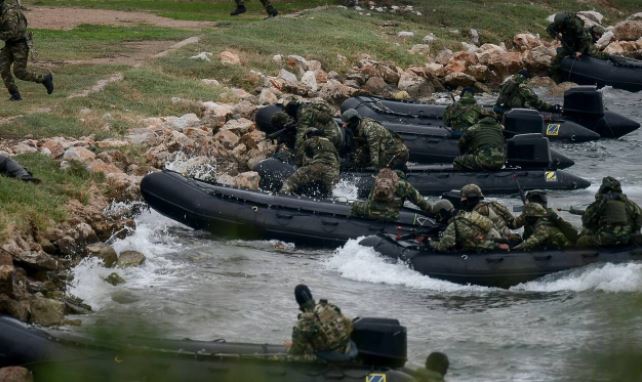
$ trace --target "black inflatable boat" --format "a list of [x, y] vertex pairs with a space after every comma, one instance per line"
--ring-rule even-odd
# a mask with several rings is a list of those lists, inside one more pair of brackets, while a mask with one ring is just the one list
[[[599, 138], [595, 133], [604, 138], [617, 138], [627, 134], [639, 128], [640, 124], [616, 113], [605, 110], [601, 93], [592, 86], [582, 86], [567, 90], [564, 96], [564, 110], [562, 114], [548, 113], [541, 113], [546, 124], [544, 131], [533, 131], [531, 126], [522, 127], [522, 123], [507, 127], [507, 131], [517, 134], [539, 132], [551, 139], [573, 142], [582, 142]], [[443, 126], [442, 116], [447, 106], [443, 105], [425, 104], [390, 100], [374, 97], [359, 96], [347, 99], [341, 106], [342, 111], [351, 108], [357, 109], [362, 116], [369, 117], [382, 122], [406, 125]]]
[[251, 191], [211, 184], [184, 177], [176, 172], [166, 171], [146, 175], [141, 182], [141, 193], [151, 208], [168, 217], [195, 229], [208, 231], [223, 237], [254, 239], [278, 239], [310, 246], [335, 247], [341, 246], [349, 239], [384, 232], [395, 233], [399, 226], [408, 228], [419, 226], [426, 228], [435, 227], [433, 221], [408, 209], [401, 212], [397, 222], [383, 222], [351, 217], [351, 206], [347, 203], [270, 194], [263, 192]]
[[635, 261], [642, 261], [642, 247], [606, 248], [583, 250], [576, 249], [547, 251], [483, 253], [436, 253], [412, 240], [397, 241], [394, 237], [387, 235], [378, 235], [365, 238], [359, 244], [373, 248], [382, 255], [407, 262], [411, 268], [427, 276], [462, 284], [471, 284], [505, 288], [533, 280], [552, 273], [573, 269], [596, 263], [621, 263]]
[[183, 381], [232, 381], [247, 382], [260, 381], [289, 382], [342, 380], [347, 381], [414, 381], [411, 370], [403, 367], [406, 361], [406, 328], [393, 319], [363, 318], [355, 320], [352, 338], [359, 350], [355, 359], [341, 362], [327, 360], [309, 361], [287, 360], [285, 347], [278, 345], [238, 343], [228, 343], [224, 341], [162, 340], [131, 338], [121, 341], [110, 339], [99, 340], [57, 331], [46, 331], [26, 325], [8, 317], [0, 317], [0, 367], [11, 366], [23, 366], [32, 371], [35, 381], [57, 382], [114, 381], [152, 381], [156, 382]]
[[562, 60], [560, 69], [564, 80], [574, 82], [583, 85], [595, 85], [599, 87], [608, 86], [615, 88], [636, 92], [642, 90], [642, 61], [619, 56], [613, 56], [607, 60], [598, 59], [588, 56], [584, 56], [579, 59], [567, 57]]
[[[540, 189], [555, 190], [573, 190], [586, 188], [591, 185], [589, 181], [561, 170], [553, 170], [508, 168], [493, 172], [470, 172], [453, 170], [452, 166], [412, 166], [407, 173], [407, 180], [412, 184], [424, 195], [439, 195], [454, 189], [459, 189], [468, 183], [474, 183], [480, 186], [484, 193], [493, 194], [519, 194], [519, 185], [524, 190]], [[269, 158], [260, 163], [255, 169], [261, 176], [261, 188], [275, 192], [280, 189], [285, 179], [295, 171], [294, 167], [273, 158]], [[372, 185], [374, 172], [342, 172], [342, 179], [354, 182], [358, 189], [359, 197], [364, 198], [368, 195]]]
[[[418, 125], [388, 122], [381, 122], [387, 128], [399, 134], [410, 151], [410, 161], [424, 164], [447, 163], [452, 163], [455, 157], [459, 155], [459, 134], [455, 134], [448, 128], [434, 126]], [[538, 133], [545, 129], [543, 118], [539, 112], [526, 109], [515, 109], [506, 114], [506, 125], [516, 131], [521, 131], [521, 134]], [[270, 105], [258, 111], [255, 118], [258, 128], [268, 134], [276, 133], [276, 128], [272, 127], [271, 119], [274, 114], [282, 110], [281, 105]], [[539, 167], [544, 166], [551, 169], [563, 169], [571, 166], [575, 163], [569, 158], [558, 152], [550, 149], [550, 158], [547, 163], [536, 163]], [[586, 132], [585, 136], [591, 135], [598, 139], [599, 135], [584, 128], [577, 126]], [[521, 162], [521, 166], [530, 166], [528, 162]], [[522, 149], [522, 155], [529, 151]], [[515, 134], [509, 134], [514, 138]], [[551, 130], [551, 134], [556, 131]]]

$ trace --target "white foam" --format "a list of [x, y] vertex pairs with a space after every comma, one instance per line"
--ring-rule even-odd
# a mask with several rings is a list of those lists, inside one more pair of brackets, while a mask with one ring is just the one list
[[348, 200], [358, 200], [358, 188], [355, 182], [347, 181], [349, 180], [341, 179], [335, 186], [332, 193], [334, 198], [344, 198]]
[[567, 273], [551, 275], [542, 279], [522, 284], [511, 288], [511, 290], [520, 291], [554, 292], [561, 291], [573, 291], [577, 292], [588, 291], [621, 292], [642, 292], [642, 264], [638, 263], [629, 263], [625, 264], [606, 264], [598, 266], [578, 269]]
[[359, 241], [363, 238], [349, 240], [343, 247], [336, 250], [333, 256], [324, 261], [325, 268], [338, 272], [341, 276], [355, 281], [404, 286], [408, 288], [433, 290], [446, 292], [457, 291], [489, 291], [486, 287], [456, 284], [447, 281], [437, 280], [421, 274], [409, 268], [407, 264], [400, 261], [389, 262], [372, 248], [360, 245]]

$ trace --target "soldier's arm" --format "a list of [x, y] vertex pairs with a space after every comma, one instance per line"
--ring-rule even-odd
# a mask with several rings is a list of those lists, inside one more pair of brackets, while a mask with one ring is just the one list
[[516, 219], [514, 215], [509, 211], [507, 207], [500, 203], [494, 203], [494, 206], [496, 210], [502, 218], [507, 224], [507, 226], [512, 228], [515, 224]]
[[430, 203], [426, 201], [419, 191], [413, 186], [408, 182], [404, 181], [405, 197], [414, 204], [419, 207], [425, 212], [430, 214], [432, 211], [432, 207]]
[[544, 243], [545, 243], [548, 238], [548, 234], [542, 229], [538, 229], [526, 240], [514, 248], [520, 250], [528, 251], [538, 247]]
[[466, 153], [469, 142], [471, 131], [472, 129], [468, 128], [470, 129], [465, 130], [464, 134], [460, 137], [458, 144], [460, 154], [464, 154]]
[[455, 248], [456, 244], [456, 232], [455, 223], [451, 222], [443, 232], [440, 240], [431, 242], [431, 245], [433, 249], [439, 252], [445, 252]]
[[525, 218], [524, 214], [521, 214], [521, 215], [514, 219], [513, 224], [508, 226], [512, 229], [517, 229], [523, 227], [525, 223]]
[[598, 213], [599, 209], [598, 202], [594, 202], [586, 208], [585, 212], [582, 216], [582, 221], [583, 227], [593, 230], [596, 229], [599, 222], [599, 215]]
[[310, 345], [305, 327], [305, 326], [300, 319], [293, 328], [292, 335], [292, 344], [288, 351], [289, 354], [296, 355], [312, 354], [313, 352]]
[[531, 89], [524, 85], [520, 85], [519, 90], [522, 96], [526, 101], [528, 105], [538, 110], [545, 111], [554, 111], [554, 106], [546, 102], [541, 100]]
[[5, 17], [7, 28], [6, 30], [0, 31], [0, 40], [6, 41], [22, 37], [25, 31], [21, 26], [20, 18], [17, 10], [13, 8], [8, 8], [5, 13]]
[[369, 149], [370, 159], [370, 165], [377, 167], [381, 164], [379, 162], [380, 160], [379, 152], [380, 142], [380, 136], [376, 132], [376, 130], [372, 129], [367, 129], [365, 133], [366, 138]]

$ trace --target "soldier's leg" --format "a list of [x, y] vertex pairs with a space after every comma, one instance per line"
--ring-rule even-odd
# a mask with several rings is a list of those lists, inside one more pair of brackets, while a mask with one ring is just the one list
[[551, 63], [550, 71], [550, 75], [552, 79], [556, 82], [563, 82], [564, 78], [562, 76], [560, 69], [562, 60], [566, 57], [574, 53], [575, 52], [570, 52], [564, 48], [561, 47], [557, 49], [557, 54]]
[[13, 60], [11, 50], [6, 46], [0, 50], [0, 76], [1, 76], [5, 86], [11, 95], [18, 93], [18, 89], [15, 83], [13, 76], [11, 72], [11, 65]]
[[481, 151], [476, 157], [477, 163], [480, 168], [489, 171], [495, 171], [501, 169], [504, 165], [505, 161], [505, 157], [501, 151], [496, 149], [491, 149], [486, 151]]
[[231, 16], [235, 16], [246, 12], [246, 9], [244, 0], [235, 0], [236, 6], [236, 7], [230, 14]]
[[593, 248], [598, 247], [600, 243], [592, 232], [584, 231], [583, 231], [579, 237], [576, 243], [576, 246], [580, 248]]
[[467, 154], [465, 155], [461, 155], [455, 158], [453, 164], [455, 170], [473, 170], [471, 171], [477, 170], [477, 162], [475, 156], [471, 154]]
[[263, 6], [270, 17], [273, 17], [278, 15], [278, 11], [273, 7], [270, 0], [260, 0]]
[[25, 42], [25, 44], [17, 44], [11, 47], [14, 62], [13, 65], [13, 72], [16, 77], [24, 81], [29, 81], [39, 83], [43, 83], [45, 76], [50, 73], [39, 70], [34, 70], [31, 68], [27, 69], [29, 53], [29, 49]]

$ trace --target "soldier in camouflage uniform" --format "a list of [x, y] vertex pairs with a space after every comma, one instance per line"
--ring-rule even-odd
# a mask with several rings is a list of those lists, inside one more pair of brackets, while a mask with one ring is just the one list
[[497, 249], [508, 249], [507, 245], [503, 244], [497, 244], [495, 241], [500, 239], [500, 235], [494, 228], [493, 222], [489, 219], [473, 211], [461, 211], [451, 219], [446, 229], [442, 232], [440, 240], [430, 242], [431, 247], [436, 251], [441, 252], [447, 252], [456, 250], [469, 251], [485, 251]]
[[517, 242], [521, 241], [518, 235], [510, 231], [515, 225], [515, 218], [506, 206], [496, 201], [485, 201], [482, 191], [478, 185], [474, 184], [469, 184], [462, 187], [460, 194], [462, 208], [467, 211], [474, 211], [488, 218], [493, 222], [495, 230], [499, 233], [502, 238], [513, 242]]
[[323, 299], [316, 304], [308, 287], [304, 285], [297, 285], [295, 289], [295, 296], [301, 311], [292, 333], [292, 344], [289, 350], [290, 355], [315, 355], [321, 353], [328, 353], [345, 354], [350, 352], [353, 344], [350, 340], [352, 329], [352, 321], [343, 315], [338, 307]]
[[29, 81], [44, 84], [48, 94], [52, 93], [54, 89], [53, 80], [51, 73], [38, 72], [27, 69], [28, 60], [30, 48], [31, 35], [27, 30], [27, 20], [20, 8], [16, 5], [10, 5], [3, 0], [0, 0], [0, 40], [4, 41], [5, 45], [0, 51], [0, 74], [6, 87], [11, 95], [10, 100], [14, 101], [18, 101], [22, 99], [11, 72], [13, 64], [13, 73], [18, 78], [24, 81]]
[[[270, 0], [260, 0], [267, 13], [269, 17], [274, 17], [278, 15], [278, 11], [273, 7]], [[230, 13], [231, 16], [235, 16], [247, 12], [245, 5], [245, 0], [235, 0], [236, 5], [236, 9]]]
[[580, 58], [581, 56], [586, 55], [601, 59], [608, 59], [608, 54], [599, 51], [593, 44], [593, 38], [590, 28], [586, 28], [583, 20], [573, 13], [567, 12], [561, 12], [556, 14], [553, 22], [547, 28], [548, 34], [553, 38], [559, 39], [562, 45], [557, 51], [557, 55], [551, 65], [551, 70], [552, 78], [559, 83], [562, 79], [559, 71], [562, 60], [566, 57]]
[[557, 224], [549, 218], [549, 212], [541, 205], [537, 203], [527, 203], [522, 214], [527, 224], [533, 227], [533, 232], [528, 238], [524, 238], [523, 242], [513, 249], [528, 251], [539, 249], [562, 249], [567, 247], [572, 244], [564, 233], [559, 229]]
[[[409, 155], [408, 149], [399, 135], [387, 129], [377, 121], [369, 118], [362, 118], [355, 109], [348, 109], [342, 115], [342, 119], [345, 123], [345, 127], [351, 130], [359, 147], [356, 148], [355, 160], [357, 166], [362, 167], [373, 167], [379, 169], [386, 167], [398, 170], [405, 170]], [[366, 160], [367, 156], [367, 162], [357, 162]], [[363, 155], [366, 151], [368, 156]]]
[[399, 216], [399, 211], [403, 207], [405, 200], [408, 200], [423, 210], [426, 214], [430, 215], [432, 211], [431, 205], [424, 198], [410, 183], [400, 177], [403, 173], [386, 168], [380, 170], [375, 180], [367, 201], [361, 201], [355, 202], [352, 206], [352, 212], [353, 216], [388, 221], [396, 221]]
[[552, 105], [544, 101], [540, 100], [533, 90], [528, 86], [527, 81], [530, 75], [526, 69], [521, 71], [503, 83], [500, 88], [500, 94], [495, 104], [494, 111], [500, 114], [502, 114], [513, 108], [533, 108], [540, 111], [557, 112], [561, 112], [561, 106], [557, 105]]
[[444, 353], [438, 352], [432, 352], [427, 358], [425, 364], [425, 368], [416, 370], [415, 373], [415, 377], [418, 382], [444, 382], [444, 378], [449, 368], [449, 359]]
[[577, 244], [582, 247], [613, 246], [629, 245], [638, 241], [640, 236], [640, 228], [642, 224], [642, 214], [639, 206], [634, 202], [629, 200], [623, 192], [619, 181], [612, 177], [605, 177], [593, 203], [587, 208], [582, 217], [583, 230]]
[[282, 193], [303, 193], [312, 192], [312, 194], [324, 197], [331, 193], [334, 186], [339, 180], [340, 168], [340, 161], [338, 153], [333, 144], [326, 138], [319, 136], [320, 132], [316, 129], [311, 129], [307, 135], [303, 147], [304, 154], [301, 165], [284, 183], [281, 190]]
[[464, 131], [469, 127], [477, 123], [482, 116], [486, 115], [486, 113], [482, 107], [478, 104], [474, 97], [474, 89], [466, 87], [462, 91], [459, 101], [455, 102], [447, 107], [443, 115], [443, 119], [445, 126], [449, 126], [455, 131]]
[[467, 129], [459, 140], [459, 147], [461, 155], [455, 158], [453, 163], [455, 170], [463, 170], [476, 171], [480, 170], [489, 171], [493, 171], [501, 169], [506, 161], [503, 131], [503, 126], [491, 117], [485, 117], [476, 124]]

